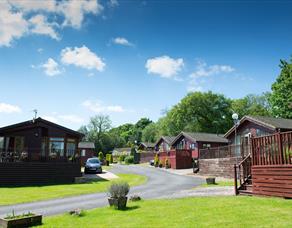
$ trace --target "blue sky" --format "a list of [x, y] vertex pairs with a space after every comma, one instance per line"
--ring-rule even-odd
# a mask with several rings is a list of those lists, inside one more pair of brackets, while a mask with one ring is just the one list
[[114, 126], [128, 122], [135, 122], [142, 117], [148, 117], [155, 121], [161, 116], [161, 110], [173, 106], [190, 91], [211, 91], [221, 93], [231, 98], [239, 98], [251, 93], [259, 94], [268, 91], [279, 73], [279, 59], [289, 59], [292, 52], [292, 2], [285, 1], [121, 1], [71, 0], [67, 1], [36, 1], [0, 0], [0, 77], [1, 81], [0, 100], [0, 126], [27, 120], [33, 116], [32, 109], [38, 109], [39, 116], [77, 130], [80, 125], [88, 123], [89, 117], [101, 113], [110, 115]]

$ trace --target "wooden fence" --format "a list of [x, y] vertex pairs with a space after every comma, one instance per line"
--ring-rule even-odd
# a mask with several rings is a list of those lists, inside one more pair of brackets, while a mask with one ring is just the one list
[[244, 157], [248, 155], [250, 151], [250, 145], [246, 144], [242, 144], [240, 145], [230, 145], [218, 147], [209, 148], [205, 149], [200, 149], [199, 154], [199, 158], [202, 159], [211, 159], [220, 158], [239, 157]]
[[251, 139], [252, 147], [252, 162], [253, 166], [270, 165], [281, 165], [292, 164], [292, 132], [285, 132], [279, 133], [262, 137], [255, 137]]

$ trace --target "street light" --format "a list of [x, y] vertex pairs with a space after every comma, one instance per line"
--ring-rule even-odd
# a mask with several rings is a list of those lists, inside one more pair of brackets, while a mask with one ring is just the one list
[[237, 113], [233, 113], [232, 116], [232, 118], [234, 122], [234, 127], [235, 131], [234, 136], [235, 152], [237, 155], [237, 127], [239, 122], [238, 118], [238, 114]]

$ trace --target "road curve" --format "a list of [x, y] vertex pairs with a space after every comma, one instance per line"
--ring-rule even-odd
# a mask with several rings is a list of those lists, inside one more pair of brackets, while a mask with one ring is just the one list
[[[150, 199], [159, 198], [170, 195], [179, 191], [189, 189], [199, 185], [204, 181], [198, 177], [190, 176], [176, 175], [157, 168], [145, 167], [137, 165], [132, 165], [128, 166], [124, 165], [117, 165], [110, 171], [117, 174], [120, 173], [132, 173], [147, 176], [148, 180], [145, 184], [131, 188], [129, 195], [138, 194], [144, 199]], [[95, 194], [90, 194], [61, 198], [35, 202], [4, 206], [0, 206], [0, 217], [6, 216], [7, 214], [11, 214], [12, 210], [19, 214], [30, 211], [31, 212], [42, 214], [46, 216], [64, 213], [77, 208], [84, 209], [91, 209], [108, 205], [106, 193], [93, 193]]]

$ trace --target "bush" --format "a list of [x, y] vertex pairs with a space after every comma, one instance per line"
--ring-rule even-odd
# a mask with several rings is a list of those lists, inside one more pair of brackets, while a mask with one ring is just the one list
[[126, 155], [122, 154], [119, 156], [119, 162], [123, 162], [125, 159]]
[[140, 196], [138, 195], [133, 195], [130, 197], [130, 201], [134, 201], [132, 202], [137, 201], [138, 201], [142, 200]]
[[103, 152], [99, 152], [98, 155], [99, 160], [102, 162], [103, 162], [104, 158]]
[[108, 163], [112, 163], [113, 161], [112, 154], [106, 154], [106, 160]]
[[136, 152], [136, 150], [134, 146], [132, 146], [131, 149], [130, 155], [133, 156], [134, 156], [134, 155]]
[[119, 182], [114, 182], [110, 185], [108, 189], [108, 193], [109, 197], [115, 198], [119, 198], [126, 197], [129, 192], [130, 188], [129, 184], [127, 182], [121, 181]]
[[158, 167], [159, 163], [159, 159], [158, 154], [156, 154], [154, 160], [154, 166], [157, 167]]
[[160, 159], [159, 161], [159, 168], [162, 168], [163, 167], [163, 163]]
[[134, 162], [134, 156], [130, 156], [132, 155], [125, 157], [124, 161], [125, 161], [126, 164], [133, 164]]
[[169, 158], [166, 158], [165, 163], [165, 168], [170, 168], [170, 163], [168, 159]]

